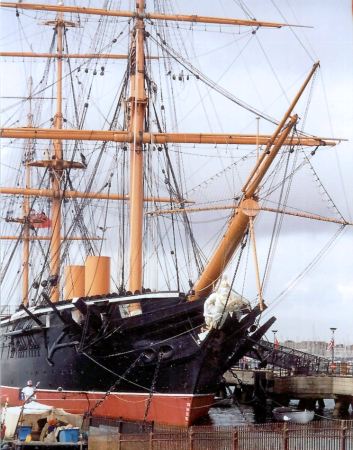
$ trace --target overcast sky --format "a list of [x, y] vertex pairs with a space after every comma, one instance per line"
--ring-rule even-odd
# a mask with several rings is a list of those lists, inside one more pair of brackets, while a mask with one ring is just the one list
[[[245, 47], [243, 40], [235, 41], [233, 36], [210, 27], [200, 38], [197, 29], [184, 31], [196, 39], [190, 48], [191, 62], [204, 73], [241, 99], [274, 117], [280, 118], [315, 61], [320, 60], [321, 65], [305, 122], [305, 132], [328, 137], [338, 137], [349, 139], [333, 149], [321, 149], [313, 160], [313, 165], [338, 208], [347, 220], [352, 220], [353, 214], [353, 147], [353, 42], [351, 0], [249, 0], [245, 2], [247, 11], [257, 19], [307, 25], [314, 28], [296, 28], [284, 30], [259, 30], [258, 35]], [[284, 224], [270, 278], [265, 291], [265, 298], [270, 307], [268, 312], [277, 316], [278, 339], [308, 339], [329, 340], [331, 327], [337, 327], [337, 342], [353, 343], [353, 230], [348, 227], [317, 265], [309, 272], [279, 301], [274, 301], [313, 259], [334, 234], [338, 226], [317, 224], [303, 225], [297, 221], [292, 222], [288, 219]], [[191, 84], [180, 91], [180, 119], [177, 129], [188, 131], [206, 131], [205, 126], [211, 123], [212, 131], [255, 133], [256, 119], [242, 113], [229, 104], [222, 103], [212, 118], [210, 90], [200, 88], [199, 97], [193, 95]], [[194, 1], [181, 0], [172, 3], [177, 13], [228, 16], [247, 18], [241, 7], [242, 2], [235, 0], [212, 0]], [[313, 212], [332, 215], [329, 209], [323, 208], [320, 194], [310, 181], [298, 178], [298, 194], [291, 198], [292, 205]], [[14, 11], [1, 13], [1, 50], [20, 50], [17, 45], [20, 41], [11, 38], [16, 28]], [[13, 80], [23, 75], [13, 64], [1, 74], [3, 96], [9, 90], [12, 96], [19, 88]], [[268, 222], [261, 218], [256, 227], [260, 259], [265, 259], [269, 235]], [[200, 96], [204, 99], [203, 108], [211, 110], [208, 120], [202, 118], [196, 107], [200, 105]], [[33, 32], [33, 46], [35, 51], [41, 51], [41, 34]], [[2, 166], [2, 185], [8, 184], [13, 176]], [[251, 298], [256, 294], [254, 283], [245, 293]], [[206, 167], [202, 174], [205, 179], [212, 174], [212, 167]], [[261, 122], [262, 132], [271, 132], [270, 126]], [[297, 112], [305, 117], [305, 102]], [[190, 180], [196, 174], [189, 169]], [[287, 98], [283, 97], [282, 87], [287, 93]], [[215, 95], [212, 101], [222, 101]], [[152, 1], [146, 3], [153, 10]]]

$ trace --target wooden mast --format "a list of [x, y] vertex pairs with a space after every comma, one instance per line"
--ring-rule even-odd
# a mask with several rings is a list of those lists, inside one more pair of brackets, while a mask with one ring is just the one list
[[[218, 247], [213, 254], [201, 275], [193, 288], [194, 293], [190, 296], [189, 300], [194, 300], [209, 295], [214, 288], [215, 284], [225, 269], [238, 247], [241, 243], [249, 224], [249, 217], [242, 209], [242, 203], [241, 201], [239, 207], [229, 222], [228, 227]], [[271, 153], [275, 156], [282, 146], [285, 139], [288, 135], [297, 121], [297, 116], [294, 116], [287, 125], [280, 135], [280, 138], [277, 144], [272, 148]]]
[[[224, 235], [220, 244], [213, 254], [205, 268], [193, 288], [193, 295], [189, 298], [192, 300], [209, 295], [214, 288], [215, 284], [231, 259], [235, 251], [241, 243], [244, 235], [249, 225], [250, 216], [245, 211], [245, 205], [248, 200], [255, 202], [254, 196], [263, 178], [298, 119], [296, 116], [291, 117], [289, 123], [285, 124], [302, 94], [320, 64], [316, 63], [309, 74], [275, 131], [272, 138], [257, 161], [256, 165], [245, 184], [242, 190], [244, 194], [238, 210], [233, 216]], [[277, 140], [277, 144], [272, 145]]]
[[[61, 197], [60, 199], [62, 170], [52, 167], [51, 178], [51, 184], [53, 193], [51, 217], [52, 221], [52, 230], [50, 250], [50, 275], [59, 281], [60, 276], [61, 233]], [[54, 117], [54, 128], [58, 130], [62, 129], [63, 120], [62, 109], [62, 89], [63, 69], [62, 65], [63, 43], [63, 29], [65, 25], [62, 12], [58, 12], [56, 21], [57, 43], [57, 83], [56, 94], [57, 98], [56, 105], [56, 113]], [[57, 161], [63, 161], [62, 140], [54, 139], [53, 144], [52, 160]], [[55, 302], [59, 301], [59, 297], [60, 291], [58, 281], [53, 287], [51, 294], [51, 300]]]
[[[23, 236], [22, 234], [23, 244], [22, 267], [23, 267], [22, 276], [22, 302], [26, 307], [29, 302], [28, 294], [29, 288], [29, 244], [30, 240], [29, 213], [29, 197], [25, 195], [23, 205], [23, 215], [24, 219], [23, 228]], [[29, 187], [30, 181], [30, 169], [28, 165], [26, 165], [25, 174], [25, 182], [26, 188]]]
[[[60, 235], [62, 191], [60, 179], [67, 162], [63, 161], [62, 150], [62, 140], [71, 139], [112, 141], [130, 143], [130, 265], [129, 288], [133, 292], [141, 290], [143, 282], [142, 261], [143, 207], [144, 202], [143, 181], [143, 143], [153, 144], [173, 142], [178, 143], [249, 144], [266, 145], [266, 151], [261, 155], [253, 172], [244, 189], [244, 200], [253, 198], [255, 192], [274, 157], [282, 146], [289, 143], [293, 145], [336, 145], [334, 140], [328, 141], [315, 137], [300, 136], [288, 139], [289, 132], [298, 120], [294, 117], [284, 126], [298, 98], [294, 102], [275, 132], [272, 136], [249, 135], [186, 133], [151, 133], [144, 130], [144, 119], [147, 102], [145, 87], [145, 63], [144, 44], [145, 34], [144, 19], [183, 21], [194, 23], [212, 23], [276, 28], [289, 25], [262, 21], [216, 18], [194, 16], [145, 13], [145, 0], [140, 0], [134, 12], [65, 6], [61, 4], [55, 5], [45, 5], [5, 2], [0, 2], [0, 7], [5, 7], [58, 12], [55, 24], [57, 32], [57, 67], [58, 71], [57, 92], [57, 108], [53, 129], [26, 128], [4, 129], [0, 130], [0, 137], [53, 139], [54, 150], [50, 164], [44, 161], [36, 163], [37, 167], [51, 167], [53, 200], [52, 217], [53, 222], [50, 271], [52, 276], [59, 276], [60, 260]], [[65, 24], [63, 20], [63, 12], [94, 14], [104, 16], [127, 17], [134, 18], [135, 24], [131, 41], [130, 56], [130, 89], [128, 131], [62, 130], [62, 85], [63, 31]], [[213, 256], [205, 271], [195, 285], [196, 297], [207, 295], [212, 289], [215, 282], [224, 269], [241, 240], [249, 222], [248, 216], [240, 210], [234, 217], [239, 226], [235, 226], [233, 219], [230, 227], [233, 231], [222, 242], [218, 251], [218, 257]], [[53, 287], [52, 300], [57, 301], [59, 297], [59, 287]], [[228, 239], [230, 243], [230, 251], [221, 245]], [[139, 310], [139, 305], [132, 305], [131, 309]], [[72, 192], [73, 196], [81, 197], [81, 193]], [[310, 79], [311, 74], [306, 81], [304, 88]], [[271, 158], [265, 157], [270, 152]]]
[[[143, 146], [142, 137], [144, 130], [145, 112], [147, 101], [145, 89], [145, 60], [144, 49], [145, 29], [143, 17], [145, 9], [145, 4], [144, 0], [140, 0], [137, 4], [137, 16], [132, 34], [132, 43], [130, 53], [130, 96], [129, 100], [130, 112], [130, 119], [128, 129], [133, 136], [133, 140], [130, 144], [130, 217], [129, 288], [131, 292], [141, 291], [143, 280], [142, 257], [143, 244], [142, 240], [143, 234], [143, 208], [144, 204], [143, 169]], [[139, 304], [131, 304], [129, 310], [137, 312], [140, 310]]]
[[[22, 264], [23, 268], [22, 281], [22, 302], [26, 307], [29, 302], [28, 294], [29, 290], [29, 256], [30, 234], [29, 216], [30, 212], [29, 197], [25, 195], [23, 203], [23, 216], [24, 220], [23, 225], [23, 249]], [[31, 140], [28, 140], [26, 144], [25, 153], [25, 188], [30, 189], [30, 175], [31, 177], [29, 162], [31, 158], [30, 152], [31, 148]], [[33, 83], [31, 76], [29, 79], [29, 112], [27, 116], [27, 122], [29, 127], [33, 127], [32, 101], [31, 103]]]
[[[29, 196], [25, 195], [23, 199], [22, 208], [22, 218], [6, 218], [6, 222], [22, 223], [22, 232], [20, 238], [22, 241], [22, 302], [26, 307], [29, 303], [29, 299], [28, 295], [29, 291], [29, 269], [30, 265], [29, 261], [30, 249], [30, 242], [32, 238], [30, 235], [30, 205]], [[24, 187], [23, 191], [29, 191], [31, 182], [31, 170], [30, 163], [32, 158], [31, 151], [31, 145], [32, 141], [29, 137], [25, 144], [23, 162], [25, 166], [25, 174]], [[33, 82], [32, 77], [29, 77], [28, 86], [29, 111], [27, 115], [27, 123], [28, 127], [33, 127], [32, 101], [33, 87]], [[19, 240], [18, 236], [9, 236], [9, 239], [14, 240]], [[0, 239], [4, 238], [2, 235]]]

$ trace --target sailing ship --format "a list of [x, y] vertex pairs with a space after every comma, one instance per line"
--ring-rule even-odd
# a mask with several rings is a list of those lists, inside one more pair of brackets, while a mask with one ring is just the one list
[[[254, 222], [260, 210], [270, 210], [348, 225], [348, 221], [290, 211], [283, 206], [271, 209], [264, 204], [261, 189], [283, 153], [289, 157], [297, 149], [336, 145], [337, 140], [313, 136], [299, 130], [295, 109], [302, 95], [311, 84], [319, 65], [313, 66], [281, 119], [277, 121], [242, 102], [196, 69], [168, 39], [168, 30], [174, 25], [178, 33], [180, 24], [234, 28], [241, 35], [243, 28], [249, 37], [264, 27], [276, 32], [289, 24], [246, 19], [172, 14], [156, 1], [153, 10], [147, 9], [144, 0], [138, 0], [134, 10], [122, 10], [107, 0], [101, 8], [63, 4], [0, 2], [2, 11], [12, 11], [18, 20], [38, 19], [53, 32], [48, 51], [40, 54], [32, 41], [30, 52], [12, 50], [1, 53], [0, 57], [47, 61], [39, 82], [30, 81], [25, 103], [29, 108], [25, 126], [1, 127], [1, 138], [24, 142], [23, 162], [25, 177], [23, 187], [1, 187], [0, 193], [10, 199], [5, 219], [7, 226], [18, 226], [18, 236], [1, 236], [16, 245], [4, 258], [2, 283], [8, 283], [17, 243], [22, 242], [23, 256], [19, 273], [22, 283], [22, 300], [16, 312], [2, 316], [1, 378], [1, 400], [13, 405], [21, 403], [21, 389], [29, 378], [37, 383], [36, 400], [73, 413], [182, 425], [192, 424], [210, 408], [225, 371], [243, 357], [274, 323], [275, 317], [259, 322], [262, 312], [266, 309], [256, 253]], [[167, 80], [164, 86], [175, 90], [176, 83], [202, 83], [254, 114], [270, 122], [270, 134], [259, 134], [168, 132], [167, 125], [171, 123], [178, 129], [171, 97], [162, 93], [156, 81], [162, 71]], [[253, 166], [241, 189], [236, 190], [231, 179], [228, 205], [194, 205], [191, 190], [185, 191], [181, 147], [185, 143], [237, 149], [244, 144], [248, 150], [242, 160], [251, 159]], [[205, 258], [193, 230], [191, 214], [225, 211], [228, 216], [217, 247]], [[255, 265], [256, 303], [252, 304], [234, 290], [234, 283], [244, 250], [251, 245], [253, 249]], [[112, 99], [112, 108], [102, 114], [98, 97], [95, 118], [89, 120], [89, 109], [97, 80], [114, 79], [110, 72], [120, 60], [127, 62], [123, 75], [105, 93], [105, 103]], [[56, 110], [50, 119], [40, 119], [39, 102]], [[115, 46], [120, 39], [129, 46], [126, 54], [117, 54]], [[88, 28], [93, 37], [91, 46], [84, 46], [83, 29]], [[117, 278], [111, 270], [109, 257], [102, 252], [104, 248], [117, 253], [112, 265]], [[234, 268], [230, 282], [221, 277], [233, 263]], [[21, 200], [22, 215], [17, 212], [15, 200]], [[102, 129], [93, 128], [102, 116]], [[147, 287], [159, 281], [163, 288]], [[223, 171], [219, 178], [225, 182], [228, 175]], [[290, 179], [287, 171], [280, 186]], [[55, 77], [48, 77], [54, 66]], [[80, 257], [83, 263], [73, 265]], [[181, 264], [182, 254], [187, 262]], [[77, 44], [77, 53], [71, 50]]]

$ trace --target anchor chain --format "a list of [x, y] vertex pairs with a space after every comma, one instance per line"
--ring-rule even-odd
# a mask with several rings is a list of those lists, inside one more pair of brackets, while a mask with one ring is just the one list
[[237, 380], [241, 390], [243, 389], [243, 387], [244, 383], [242, 381], [238, 376], [235, 371], [231, 368], [230, 367], [229, 371], [236, 380]]
[[112, 392], [114, 392], [118, 387], [121, 381], [126, 378], [126, 377], [136, 366], [142, 359], [144, 356], [144, 352], [142, 352], [136, 359], [127, 369], [123, 374], [123, 375], [119, 376], [117, 380], [110, 387], [106, 392], [102, 398], [98, 400], [94, 406], [88, 411], [87, 415], [88, 415], [92, 416], [94, 411], [106, 400], [106, 398], [110, 396]]
[[152, 397], [154, 393], [157, 380], [157, 378], [159, 371], [163, 355], [163, 351], [159, 351], [158, 358], [157, 362], [152, 381], [148, 399], [147, 402], [145, 410], [143, 422], [145, 423], [147, 418], [147, 417], [150, 407], [152, 401]]

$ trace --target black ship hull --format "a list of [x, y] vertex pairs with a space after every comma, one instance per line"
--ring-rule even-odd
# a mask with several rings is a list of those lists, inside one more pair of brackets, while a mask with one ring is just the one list
[[[9, 404], [22, 404], [19, 395], [28, 378], [39, 384], [36, 394], [37, 401], [66, 409], [70, 412], [136, 420], [145, 420], [180, 425], [188, 425], [207, 412], [212, 403], [224, 372], [248, 351], [254, 341], [258, 340], [273, 323], [273, 319], [255, 332], [254, 323], [260, 311], [256, 308], [241, 315], [228, 316], [220, 329], [204, 330], [203, 301], [187, 302], [184, 295], [175, 293], [153, 293], [138, 296], [122, 297], [109, 296], [102, 298], [79, 299], [75, 302], [62, 302], [54, 306], [48, 302], [47, 308], [24, 309], [2, 322], [2, 403], [8, 398]], [[142, 314], [131, 317], [124, 317], [124, 311], [129, 303], [140, 301]]]

